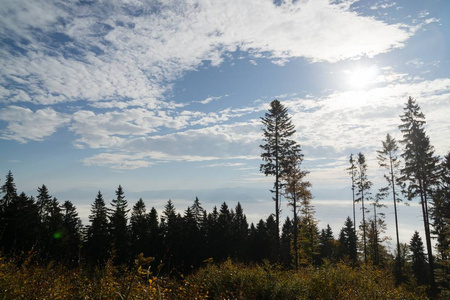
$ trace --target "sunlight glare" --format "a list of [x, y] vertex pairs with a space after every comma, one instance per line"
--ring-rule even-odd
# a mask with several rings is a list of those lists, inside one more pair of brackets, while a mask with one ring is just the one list
[[374, 83], [376, 79], [378, 72], [376, 66], [371, 66], [373, 67], [358, 67], [354, 69], [347, 72], [348, 76], [347, 78], [348, 82], [348, 83], [352, 88], [359, 89], [364, 89], [368, 87]]

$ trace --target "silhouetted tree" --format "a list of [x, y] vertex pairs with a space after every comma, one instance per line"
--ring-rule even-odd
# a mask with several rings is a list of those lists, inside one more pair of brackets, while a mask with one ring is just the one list
[[365, 215], [366, 210], [364, 201], [368, 199], [370, 195], [370, 189], [372, 185], [372, 182], [368, 180], [367, 171], [367, 165], [366, 160], [364, 155], [360, 152], [358, 156], [356, 164], [357, 168], [357, 175], [356, 182], [357, 191], [356, 196], [358, 197], [354, 200], [357, 202], [361, 202], [363, 219], [362, 222], [363, 240], [364, 262], [367, 263], [367, 248], [366, 227], [367, 225]]
[[438, 160], [434, 155], [434, 148], [430, 144], [429, 138], [426, 134], [424, 129], [425, 117], [421, 111], [419, 106], [412, 97], [409, 97], [404, 109], [404, 114], [400, 116], [403, 123], [399, 126], [404, 138], [401, 142], [404, 146], [404, 150], [402, 155], [405, 164], [403, 169], [401, 169], [402, 179], [407, 188], [406, 192], [408, 199], [419, 197], [422, 210], [427, 248], [428, 260], [430, 268], [430, 272], [431, 288], [434, 294], [436, 290], [434, 276], [434, 265], [429, 222], [428, 199], [430, 199], [433, 186], [436, 185], [436, 167]]
[[[346, 169], [351, 177], [352, 187], [352, 197], [353, 217], [353, 223], [356, 227], [356, 217], [355, 200], [355, 193], [356, 181], [357, 171], [356, 162], [353, 156], [353, 154], [350, 154], [349, 163], [350, 163], [350, 167]], [[355, 227], [355, 232], [356, 230], [356, 228]]]
[[15, 184], [13, 175], [11, 171], [10, 170], [6, 176], [6, 180], [4, 184], [1, 188], [1, 192], [4, 194], [0, 201], [0, 209], [3, 210], [17, 197], [17, 192]]
[[413, 274], [419, 285], [424, 285], [428, 284], [428, 278], [426, 270], [428, 269], [428, 265], [425, 256], [423, 242], [416, 230], [411, 240], [409, 246], [410, 253], [410, 258], [412, 262], [412, 268]]
[[89, 216], [90, 225], [88, 226], [86, 231], [85, 254], [88, 262], [94, 265], [101, 265], [105, 264], [108, 258], [111, 245], [109, 230], [108, 213], [103, 197], [100, 191], [99, 191], [94, 202], [91, 206], [91, 212]]
[[74, 266], [78, 263], [80, 263], [81, 232], [82, 228], [81, 221], [76, 210], [76, 207], [68, 200], [63, 203], [62, 208], [63, 219], [62, 230], [62, 237], [61, 237], [63, 245], [64, 262], [70, 266]]
[[285, 197], [289, 200], [289, 204], [292, 208], [293, 212], [293, 235], [294, 257], [294, 261], [295, 269], [298, 269], [298, 260], [299, 256], [298, 249], [298, 234], [299, 228], [298, 211], [301, 201], [307, 201], [303, 203], [309, 204], [309, 201], [312, 197], [310, 190], [311, 185], [309, 181], [304, 180], [304, 178], [309, 172], [305, 171], [300, 168], [301, 163], [303, 160], [303, 156], [299, 151], [296, 153], [292, 153], [285, 163], [285, 168], [286, 172], [283, 174], [283, 178], [286, 183], [284, 193]]
[[120, 184], [116, 192], [116, 198], [112, 200], [111, 204], [112, 208], [109, 213], [109, 223], [112, 246], [115, 251], [115, 262], [118, 264], [123, 264], [127, 262], [129, 258], [129, 234], [127, 224], [128, 219], [127, 215], [129, 211], [127, 208], [127, 201], [124, 196], [124, 192]]
[[322, 229], [319, 239], [319, 248], [320, 258], [323, 262], [324, 259], [330, 260], [328, 261], [333, 262], [336, 260], [337, 254], [337, 243], [335, 239], [334, 238], [333, 233], [331, 228], [328, 223], [326, 229]]
[[263, 126], [264, 136], [263, 140], [264, 144], [260, 146], [264, 152], [260, 155], [265, 163], [260, 165], [260, 171], [267, 175], [275, 176], [274, 190], [275, 212], [275, 218], [277, 230], [277, 237], [276, 244], [278, 248], [279, 231], [280, 223], [279, 224], [280, 204], [280, 194], [282, 186], [282, 177], [285, 172], [286, 159], [300, 151], [299, 145], [291, 138], [295, 132], [295, 128], [288, 113], [287, 108], [282, 105], [279, 100], [273, 100], [270, 104], [269, 112], [265, 114], [265, 117], [261, 118]]
[[295, 253], [295, 251], [291, 251], [291, 246], [293, 242], [293, 238], [294, 226], [293, 221], [291, 221], [289, 217], [287, 217], [284, 224], [283, 224], [281, 237], [281, 241], [280, 246], [281, 244], [280, 255], [280, 261], [286, 269], [287, 268], [291, 268], [293, 264], [294, 258], [292, 254], [293, 253]]
[[131, 241], [132, 257], [134, 257], [141, 252], [147, 255], [145, 247], [149, 236], [149, 231], [148, 220], [144, 201], [140, 198], [135, 204], [132, 209], [132, 212], [130, 220], [130, 235]]
[[234, 258], [241, 261], [244, 259], [244, 255], [246, 251], [248, 234], [248, 225], [247, 220], [242, 207], [239, 201], [237, 205], [236, 205], [234, 217], [232, 223], [232, 228], [231, 230], [232, 234], [233, 254], [232, 252]]
[[339, 239], [339, 247], [340, 257], [345, 259], [349, 259], [353, 264], [357, 264], [357, 236], [355, 231], [354, 226], [350, 218], [351, 217], [347, 217], [343, 227], [340, 232]]

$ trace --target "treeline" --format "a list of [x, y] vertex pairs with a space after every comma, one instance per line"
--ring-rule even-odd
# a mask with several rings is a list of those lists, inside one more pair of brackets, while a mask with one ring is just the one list
[[[291, 250], [294, 227], [293, 222], [288, 217], [284, 223], [281, 238], [281, 249], [277, 248], [278, 232], [275, 220], [272, 215], [256, 224], [249, 224], [240, 202], [232, 209], [224, 202], [219, 208], [215, 207], [209, 213], [203, 208], [198, 198], [182, 212], [177, 212], [173, 202], [169, 200], [160, 214], [154, 207], [147, 209], [143, 200], [139, 199], [130, 209], [123, 189], [120, 185], [116, 191], [116, 195], [108, 208], [100, 191], [91, 206], [88, 225], [83, 225], [73, 204], [69, 201], [61, 203], [51, 195], [45, 184], [38, 188], [36, 197], [17, 193], [13, 175], [10, 170], [2, 187], [3, 196], [0, 205], [0, 244], [2, 252], [11, 257], [26, 257], [31, 250], [36, 257], [45, 262], [54, 261], [73, 267], [82, 264], [93, 266], [103, 266], [111, 258], [115, 264], [132, 264], [137, 254], [142, 253], [146, 256], [155, 258], [153, 267], [165, 273], [175, 271], [185, 273], [196, 269], [206, 260], [220, 262], [230, 258], [236, 261], [257, 263], [267, 260], [272, 263], [280, 262], [287, 268], [292, 266], [293, 259]], [[335, 260], [349, 256], [345, 249], [340, 250], [329, 226], [320, 233], [315, 224], [313, 230], [316, 235], [311, 250], [304, 253], [304, 264], [319, 264], [326, 260]]]

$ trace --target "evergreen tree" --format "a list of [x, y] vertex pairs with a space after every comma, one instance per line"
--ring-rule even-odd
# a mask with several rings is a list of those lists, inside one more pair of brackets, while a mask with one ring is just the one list
[[372, 185], [372, 182], [368, 180], [367, 173], [367, 165], [366, 160], [364, 154], [358, 152], [357, 167], [357, 173], [356, 184], [357, 190], [356, 197], [357, 195], [356, 202], [361, 202], [363, 219], [362, 222], [363, 241], [364, 257], [364, 262], [367, 263], [367, 244], [366, 231], [367, 233], [366, 227], [367, 225], [365, 215], [366, 210], [364, 201], [368, 199], [370, 195], [370, 189]]
[[89, 216], [90, 226], [87, 227], [87, 237], [85, 245], [85, 254], [88, 261], [92, 264], [97, 265], [101, 265], [105, 264], [109, 256], [110, 244], [108, 213], [103, 197], [100, 191], [99, 191], [96, 198], [91, 206], [91, 213]]
[[437, 235], [437, 244], [436, 246], [439, 253], [439, 257], [441, 261], [446, 261], [450, 259], [450, 151], [444, 158], [440, 165], [439, 180], [439, 184], [433, 196], [433, 206], [431, 210], [431, 216], [433, 223], [434, 230], [433, 233]]
[[158, 214], [155, 208], [153, 206], [147, 217], [148, 222], [149, 234], [149, 239], [147, 242], [146, 246], [147, 252], [146, 250], [146, 255], [153, 257], [157, 257], [161, 252], [162, 247], [161, 234], [158, 218]]
[[287, 217], [284, 224], [283, 223], [281, 238], [280, 261], [286, 269], [291, 268], [292, 268], [292, 263], [294, 260], [292, 253], [295, 253], [295, 251], [291, 251], [291, 246], [293, 243], [293, 238], [294, 226], [293, 221], [291, 221], [289, 217]]
[[336, 258], [337, 254], [337, 248], [336, 241], [334, 238], [332, 230], [329, 224], [328, 223], [326, 229], [322, 229], [319, 239], [319, 248], [320, 258], [323, 262], [324, 259], [330, 260], [328, 261], [334, 262]]
[[301, 199], [300, 212], [301, 216], [300, 220], [299, 233], [299, 263], [303, 265], [315, 265], [319, 264], [319, 231], [317, 226], [317, 222], [314, 216], [315, 211], [313, 206], [312, 206], [308, 197], [306, 197]]
[[311, 185], [309, 181], [305, 181], [304, 178], [309, 172], [301, 170], [300, 166], [304, 156], [299, 152], [295, 154], [293, 153], [286, 162], [285, 171], [283, 178], [286, 182], [284, 194], [289, 201], [289, 205], [292, 207], [293, 213], [293, 226], [294, 228], [293, 233], [294, 259], [295, 269], [298, 269], [298, 259], [299, 255], [298, 250], [298, 232], [299, 228], [298, 211], [300, 201], [304, 201], [309, 204], [309, 200], [313, 197], [309, 189]]
[[64, 218], [60, 204], [55, 196], [51, 201], [49, 207], [49, 212], [48, 217], [45, 221], [44, 226], [44, 241], [47, 240], [47, 243], [44, 247], [44, 253], [48, 259], [62, 261], [63, 255], [64, 244], [62, 239], [64, 234]]
[[340, 232], [339, 241], [339, 247], [340, 257], [345, 259], [349, 259], [353, 264], [357, 264], [357, 242], [358, 244], [357, 236], [355, 230], [354, 225], [348, 216], [343, 227]]
[[[351, 177], [352, 187], [352, 197], [353, 217], [353, 223], [356, 227], [356, 216], [355, 201], [355, 193], [356, 181], [357, 171], [356, 162], [353, 156], [353, 154], [350, 154], [349, 163], [350, 163], [350, 167], [346, 169]], [[355, 232], [356, 230], [356, 228], [355, 227]]]
[[129, 256], [129, 236], [127, 224], [128, 219], [127, 215], [129, 211], [127, 208], [127, 201], [124, 196], [124, 192], [120, 184], [116, 192], [116, 198], [112, 200], [111, 204], [112, 208], [109, 215], [110, 237], [111, 235], [113, 249], [115, 250], [115, 262], [118, 264], [123, 264], [128, 262]]
[[404, 146], [404, 150], [402, 155], [405, 165], [401, 170], [402, 180], [406, 185], [406, 193], [409, 200], [419, 197], [422, 210], [425, 232], [426, 241], [432, 293], [436, 291], [434, 276], [434, 263], [432, 251], [431, 236], [430, 232], [428, 203], [433, 187], [436, 183], [436, 167], [438, 159], [434, 155], [434, 149], [431, 145], [428, 137], [425, 132], [424, 126], [425, 122], [425, 116], [421, 111], [419, 106], [411, 96], [408, 100], [404, 108], [404, 114], [400, 116], [403, 123], [399, 127], [403, 135], [403, 139], [401, 142]]
[[12, 232], [13, 228], [11, 226], [12, 222], [14, 222], [11, 215], [11, 210], [10, 206], [12, 202], [14, 202], [17, 197], [17, 192], [13, 176], [11, 171], [9, 171], [6, 177], [5, 184], [1, 187], [1, 191], [4, 195], [0, 200], [0, 248], [7, 252], [12, 248], [13, 244], [13, 239], [14, 233]]
[[265, 163], [260, 165], [260, 171], [267, 175], [275, 176], [274, 190], [275, 212], [275, 217], [277, 229], [277, 237], [276, 244], [278, 247], [279, 231], [279, 225], [280, 203], [281, 201], [280, 194], [282, 186], [282, 177], [285, 172], [286, 161], [291, 155], [296, 154], [300, 151], [300, 146], [291, 138], [295, 132], [295, 128], [289, 115], [287, 108], [282, 105], [278, 100], [273, 100], [270, 104], [269, 112], [265, 114], [265, 117], [261, 119], [264, 126], [264, 137], [262, 141], [266, 143], [260, 146], [264, 152], [260, 155]]
[[131, 242], [132, 256], [134, 257], [140, 253], [143, 253], [146, 257], [146, 244], [149, 237], [149, 231], [148, 220], [144, 201], [140, 198], [133, 207], [131, 216], [130, 221], [130, 232]]
[[428, 284], [428, 278], [426, 270], [428, 269], [427, 261], [425, 256], [423, 242], [416, 230], [411, 240], [409, 246], [410, 253], [410, 258], [412, 262], [412, 270], [413, 274], [419, 285], [424, 285]]
[[244, 255], [246, 251], [247, 242], [248, 234], [248, 225], [247, 220], [242, 207], [239, 201], [236, 207], [234, 217], [232, 223], [232, 227], [231, 231], [232, 235], [232, 243], [234, 247], [233, 252], [233, 257], [238, 260], [242, 261], [244, 259]]
[[36, 243], [36, 238], [38, 234], [38, 230], [40, 225], [40, 221], [37, 208], [32, 197], [27, 197], [23, 192], [18, 196], [14, 197], [7, 207], [1, 210], [0, 212], [2, 223], [0, 229], [0, 249], [6, 254], [13, 256], [16, 254], [25, 253], [31, 250]]
[[38, 207], [38, 211], [41, 219], [41, 222], [45, 223], [47, 218], [49, 217], [49, 213], [52, 200], [52, 199], [46, 186], [43, 183], [42, 187], [38, 188], [38, 192], [37, 201], [36, 203]]
[[[398, 148], [396, 140], [387, 133], [385, 141], [382, 141], [382, 149], [377, 151], [377, 157], [379, 166], [387, 170], [388, 173], [383, 175], [388, 184], [388, 185], [380, 189], [380, 193], [383, 197], [392, 196], [394, 207], [395, 229], [396, 229], [397, 255], [401, 255], [400, 246], [398, 226], [397, 203], [402, 201], [398, 192], [402, 190], [401, 181], [399, 177], [400, 167], [400, 163], [398, 155]], [[397, 284], [399, 284], [401, 279], [404, 277], [401, 273], [403, 269], [402, 261], [400, 257], [396, 257], [395, 268], [394, 272], [395, 274]]]
[[71, 202], [67, 200], [63, 203], [62, 208], [63, 219], [62, 230], [62, 238], [64, 258], [65, 263], [70, 266], [74, 266], [78, 263], [80, 263], [81, 232], [82, 227], [81, 222], [75, 207]]
[[1, 187], [1, 191], [4, 195], [0, 201], [0, 211], [6, 210], [5, 209], [17, 196], [17, 192], [15, 184], [13, 175], [11, 171], [10, 170], [6, 176], [6, 179], [5, 184]]

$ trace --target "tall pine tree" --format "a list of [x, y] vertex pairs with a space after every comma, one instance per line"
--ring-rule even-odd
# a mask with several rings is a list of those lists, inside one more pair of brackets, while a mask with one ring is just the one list
[[357, 163], [356, 161], [357, 170], [356, 174], [357, 174], [356, 182], [357, 191], [356, 196], [358, 197], [354, 200], [357, 202], [361, 202], [363, 220], [362, 221], [363, 240], [364, 262], [367, 263], [367, 238], [366, 236], [367, 230], [366, 228], [367, 224], [365, 216], [366, 211], [365, 204], [365, 200], [369, 199], [370, 193], [370, 189], [372, 185], [372, 182], [368, 180], [367, 171], [367, 165], [366, 160], [364, 155], [360, 152], [358, 154]]
[[89, 263], [95, 265], [104, 265], [109, 257], [110, 245], [109, 225], [108, 218], [108, 213], [102, 193], [99, 191], [91, 207], [91, 212], [89, 216], [90, 225], [87, 228], [85, 248], [85, 254]]
[[402, 123], [399, 127], [403, 135], [403, 140], [400, 142], [405, 146], [402, 155], [404, 162], [404, 168], [401, 168], [402, 180], [406, 185], [406, 192], [408, 199], [419, 198], [422, 209], [427, 249], [428, 260], [430, 268], [430, 276], [432, 292], [436, 291], [434, 276], [434, 261], [432, 251], [428, 202], [431, 197], [432, 190], [436, 183], [436, 167], [438, 159], [434, 154], [434, 149], [431, 145], [428, 137], [425, 132], [424, 126], [425, 122], [425, 117], [416, 101], [410, 96], [404, 108], [404, 113], [400, 116]]
[[286, 107], [277, 100], [273, 100], [270, 104], [269, 112], [261, 119], [264, 126], [263, 130], [264, 134], [263, 140], [264, 144], [260, 146], [263, 151], [261, 156], [264, 163], [260, 165], [260, 171], [267, 175], [275, 176], [274, 189], [273, 191], [275, 195], [273, 199], [275, 202], [275, 216], [278, 239], [275, 241], [278, 248], [280, 221], [279, 223], [282, 181], [283, 174], [285, 173], [286, 160], [293, 154], [297, 154], [300, 150], [299, 145], [292, 138], [295, 132], [295, 127], [289, 115]]

